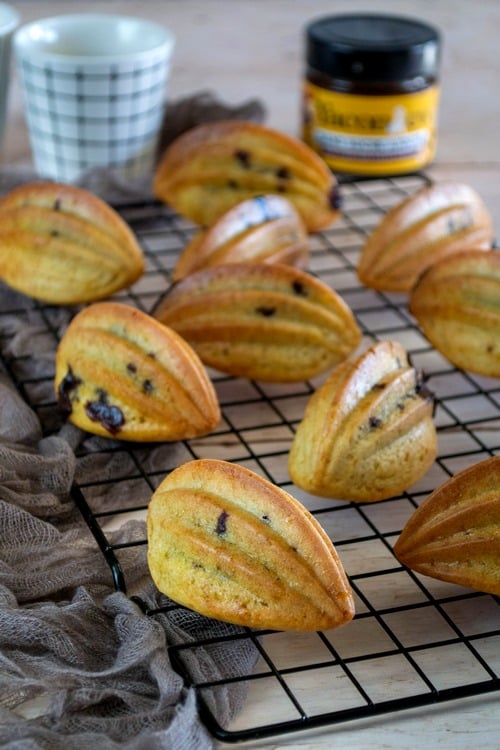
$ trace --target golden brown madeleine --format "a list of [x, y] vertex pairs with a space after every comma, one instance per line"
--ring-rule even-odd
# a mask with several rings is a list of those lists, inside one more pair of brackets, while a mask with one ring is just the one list
[[148, 546], [148, 564], [153, 579], [159, 590], [173, 600], [206, 616], [249, 627], [304, 631], [334, 628], [350, 621], [354, 615], [354, 603], [351, 588], [341, 562], [331, 541], [314, 517], [291, 495], [246, 468], [224, 461], [203, 459], [186, 463], [168, 475], [153, 494], [147, 514]]
[[13, 288], [31, 297], [56, 305], [86, 303], [105, 298], [135, 282], [144, 272], [143, 253], [131, 230], [114, 209], [93, 194], [79, 187], [48, 182], [35, 182], [15, 188], [0, 201], [0, 278]]
[[410, 517], [395, 544], [394, 551], [400, 561], [412, 570], [440, 580], [447, 581], [488, 593], [500, 595], [500, 456], [496, 456], [477, 463], [463, 470], [445, 482], [429, 495]]
[[154, 314], [161, 321], [175, 330], [191, 344], [206, 365], [236, 376], [278, 382], [294, 382], [318, 375], [344, 359], [359, 343], [361, 334], [351, 310], [335, 291], [304, 271], [287, 265], [262, 263], [224, 265], [192, 274], [173, 286], [160, 302]]
[[189, 438], [209, 433], [217, 426], [220, 418], [219, 406], [213, 387], [199, 358], [183, 339], [148, 315], [127, 305], [111, 302], [100, 302], [92, 305], [82, 311], [72, 320], [57, 348], [55, 386], [60, 406], [74, 424], [90, 433], [131, 441], [171, 441]]
[[493, 240], [493, 230], [491, 217], [480, 196], [470, 186], [460, 183], [448, 181], [424, 187], [387, 212], [367, 240], [362, 251], [357, 270], [360, 281], [366, 286], [380, 290], [407, 292], [426, 268], [442, 258], [471, 249], [490, 250]]
[[165, 152], [157, 168], [153, 183], [153, 191], [156, 197], [168, 204], [182, 215], [203, 226], [210, 226], [223, 214], [235, 205], [251, 197], [268, 194], [281, 194], [295, 206], [309, 231], [316, 231], [332, 224], [339, 217], [339, 195], [335, 178], [322, 159], [309, 147], [297, 139], [268, 127], [256, 123], [232, 120], [215, 122], [199, 125], [178, 137]]
[[409, 364], [406, 352], [398, 342], [384, 341], [372, 345], [367, 351], [340, 364], [310, 398], [304, 417], [297, 429], [289, 456], [289, 474], [296, 485], [315, 495], [357, 501], [375, 501], [385, 499], [402, 492], [423, 476], [433, 463], [437, 450], [436, 432], [432, 417], [433, 405], [429, 395], [422, 387], [418, 372]]
[[494, 250], [487, 252], [471, 250], [442, 260], [431, 267], [417, 282], [409, 297], [409, 307], [425, 335], [434, 347], [459, 368], [491, 377], [500, 377], [500, 253]]
[[275, 195], [266, 195], [249, 199], [238, 204], [225, 213], [208, 229], [200, 230], [185, 248], [179, 258], [172, 278], [177, 281], [193, 272], [219, 265], [242, 262], [279, 262], [300, 267], [306, 267], [309, 256], [309, 238], [301, 218], [291, 203], [285, 198]]

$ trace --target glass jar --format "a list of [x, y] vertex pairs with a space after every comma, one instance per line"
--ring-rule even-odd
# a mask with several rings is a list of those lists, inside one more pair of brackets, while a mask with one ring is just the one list
[[321, 155], [333, 171], [363, 175], [381, 176], [411, 173], [428, 165], [435, 156], [439, 91], [438, 78], [441, 42], [439, 32], [428, 24], [409, 18], [376, 14], [347, 14], [319, 18], [308, 25], [306, 31], [306, 66], [303, 101], [303, 140]]

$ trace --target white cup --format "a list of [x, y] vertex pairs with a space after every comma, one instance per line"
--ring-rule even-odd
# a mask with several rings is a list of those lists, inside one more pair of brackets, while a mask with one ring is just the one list
[[3, 141], [5, 127], [11, 68], [11, 43], [13, 33], [20, 21], [20, 17], [17, 11], [11, 6], [4, 3], [0, 3], [0, 147]]
[[36, 170], [40, 176], [64, 182], [75, 182], [90, 168], [107, 167], [127, 178], [137, 178], [145, 175], [151, 168], [164, 109], [167, 83], [174, 40], [172, 33], [161, 25], [140, 18], [105, 14], [74, 14], [42, 19], [19, 28], [14, 37], [14, 51], [24, 95], [26, 115]]

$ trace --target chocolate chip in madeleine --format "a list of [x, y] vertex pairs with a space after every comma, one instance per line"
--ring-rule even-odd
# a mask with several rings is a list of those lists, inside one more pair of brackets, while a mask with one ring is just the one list
[[101, 389], [98, 389], [95, 400], [85, 402], [85, 413], [92, 421], [100, 423], [104, 429], [112, 435], [118, 435], [123, 428], [125, 423], [125, 417], [120, 407], [110, 403], [107, 392]]

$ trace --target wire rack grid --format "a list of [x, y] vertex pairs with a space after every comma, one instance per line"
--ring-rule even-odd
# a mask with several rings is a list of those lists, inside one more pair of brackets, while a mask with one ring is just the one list
[[[337, 547], [356, 596], [356, 617], [348, 626], [328, 632], [306, 633], [258, 632], [239, 628], [219, 639], [207, 636], [169, 647], [172, 664], [198, 693], [200, 715], [214, 738], [232, 743], [350, 721], [498, 690], [500, 686], [500, 611], [498, 598], [421, 576], [404, 568], [393, 555], [392, 546], [413, 509], [437, 486], [464, 467], [500, 452], [500, 382], [456, 369], [427, 343], [409, 312], [405, 295], [376, 292], [360, 286], [355, 270], [362, 244], [383, 213], [429, 181], [424, 175], [348, 182], [343, 185], [343, 217], [331, 228], [311, 237], [310, 272], [332, 286], [352, 308], [367, 342], [396, 338], [407, 350], [414, 365], [423, 372], [435, 399], [435, 418], [439, 439], [439, 454], [432, 468], [417, 484], [399, 496], [376, 503], [353, 503], [315, 498], [290, 484], [286, 461], [295, 429], [318, 381], [279, 385], [234, 378], [211, 372], [223, 415], [219, 428], [210, 436], [180, 443], [172, 453], [159, 446], [115, 445], [108, 449], [129, 453], [128, 475], [97, 479], [74, 487], [73, 497], [109, 564], [115, 587], [127, 593], [126, 555], [131, 544], [112, 544], [108, 529], [134, 515], [143, 519], [151, 493], [173, 467], [190, 458], [213, 457], [238, 462], [288, 490], [316, 516]], [[143, 278], [116, 298], [150, 313], [170, 282], [170, 275], [178, 255], [195, 230], [191, 224], [156, 202], [116, 206], [144, 248], [147, 265]], [[195, 680], [189, 667], [199, 648], [209, 648], [214, 656], [229, 640], [250, 642], [258, 654], [257, 666], [251, 672], [212, 682]], [[47, 430], [52, 430], [57, 406], [44, 387], [54, 376], [49, 362], [46, 373], [30, 378], [22, 359], [2, 354], [4, 366]], [[229, 726], [222, 726], [211, 709], [211, 697], [231, 681], [245, 684], [246, 698], [243, 708]], [[57, 337], [57, 311], [18, 295], [16, 305], [1, 303], [0, 315], [35, 316], [48, 337]], [[122, 485], [123, 507], [110, 509], [92, 506], [94, 491], [105, 482]], [[153, 611], [135, 596], [131, 596], [148, 616], [167, 615], [178, 607], [171, 602]], [[145, 537], [132, 544], [147, 545]]]

